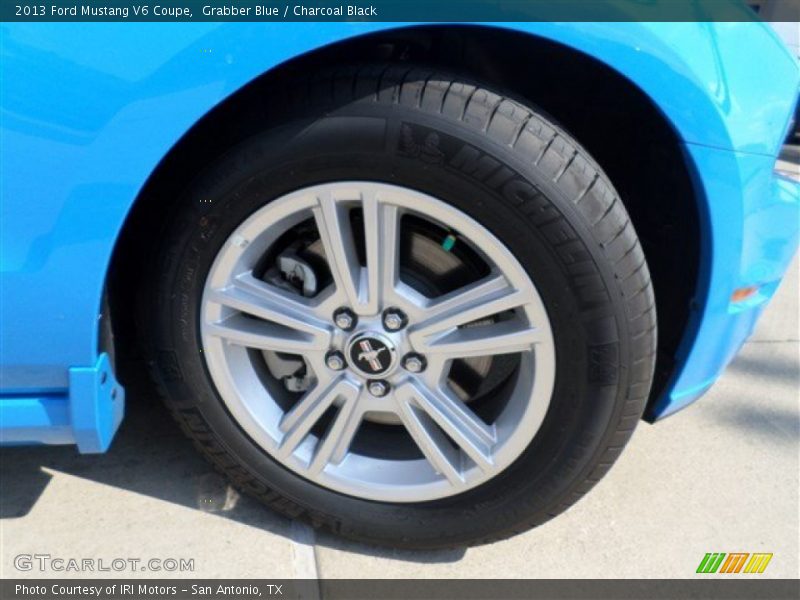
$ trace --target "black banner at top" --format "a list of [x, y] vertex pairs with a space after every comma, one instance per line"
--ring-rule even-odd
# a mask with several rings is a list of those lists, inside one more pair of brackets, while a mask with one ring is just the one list
[[225, 21], [308, 22], [340, 21], [383, 22], [500, 22], [523, 21], [729, 21], [751, 21], [763, 16], [765, 20], [791, 22], [800, 20], [800, 1], [794, 0], [615, 0], [305, 0], [0, 0], [0, 22], [221, 22]]

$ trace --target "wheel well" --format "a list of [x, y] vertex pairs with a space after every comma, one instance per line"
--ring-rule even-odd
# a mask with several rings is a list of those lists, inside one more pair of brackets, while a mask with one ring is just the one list
[[[203, 117], [169, 152], [147, 181], [124, 226], [112, 260], [108, 288], [119, 362], [135, 362], [139, 355], [132, 301], [146, 275], [143, 259], [156, 236], [150, 234], [163, 220], [165, 198], [175, 197], [184, 183], [225, 150], [249, 135], [257, 125], [273, 122], [282, 107], [263, 103], [270, 89], [277, 89], [300, 74], [343, 64], [373, 60], [421, 63], [463, 74], [538, 105], [585, 146], [611, 179], [624, 202], [645, 251], [655, 288], [659, 333], [656, 373], [650, 404], [660, 395], [674, 371], [676, 351], [685, 331], [698, 282], [700, 243], [699, 207], [678, 138], [665, 117], [642, 91], [620, 74], [591, 57], [560, 44], [519, 32], [485, 27], [445, 25], [402, 28], [354, 38], [305, 54], [269, 71], [234, 94]], [[124, 382], [126, 367], [120, 365], [120, 376]]]

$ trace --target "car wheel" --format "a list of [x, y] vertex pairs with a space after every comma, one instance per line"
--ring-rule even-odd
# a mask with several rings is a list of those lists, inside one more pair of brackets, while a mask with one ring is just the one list
[[614, 462], [641, 416], [653, 376], [656, 332], [654, 298], [645, 258], [629, 218], [610, 181], [582, 147], [535, 108], [474, 82], [420, 68], [364, 65], [319, 74], [290, 88], [286, 112], [202, 171], [172, 207], [153, 264], [153, 282], [140, 304], [145, 342], [155, 381], [179, 422], [208, 459], [242, 489], [278, 511], [354, 539], [399, 547], [432, 548], [486, 542], [521, 532], [562, 512], [591, 488]]

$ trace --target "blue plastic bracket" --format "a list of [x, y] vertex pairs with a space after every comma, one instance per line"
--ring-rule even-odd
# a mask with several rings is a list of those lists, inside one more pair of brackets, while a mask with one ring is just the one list
[[107, 450], [115, 433], [120, 425], [124, 411], [124, 388], [116, 381], [107, 353], [102, 353], [94, 367], [77, 367], [69, 369], [69, 402], [70, 420], [76, 444], [81, 453], [99, 453]]

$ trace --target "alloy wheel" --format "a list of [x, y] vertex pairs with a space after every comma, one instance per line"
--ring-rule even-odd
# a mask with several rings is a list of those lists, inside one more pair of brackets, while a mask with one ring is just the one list
[[[316, 484], [356, 497], [392, 502], [421, 502], [454, 495], [488, 481], [513, 463], [534, 438], [548, 409], [555, 376], [555, 348], [545, 308], [531, 278], [500, 240], [459, 209], [418, 191], [377, 182], [343, 181], [302, 189], [269, 202], [238, 226], [216, 256], [206, 282], [200, 312], [203, 358], [220, 396], [239, 426], [273, 459]], [[407, 257], [406, 229], [421, 220], [443, 253], [453, 254], [454, 243], [479, 264], [464, 281], [442, 286], [434, 278], [418, 276]], [[457, 370], [479, 379], [471, 393], [458, 383]], [[495, 393], [480, 395], [490, 379]]]

